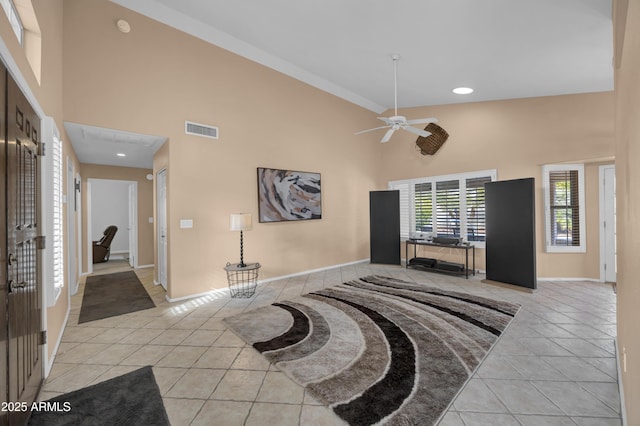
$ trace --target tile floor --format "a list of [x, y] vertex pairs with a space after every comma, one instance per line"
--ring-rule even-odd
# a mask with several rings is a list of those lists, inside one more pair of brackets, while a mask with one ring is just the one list
[[[541, 282], [537, 291], [533, 294], [480, 283], [481, 276], [465, 279], [396, 267], [363, 263], [262, 284], [251, 299], [232, 299], [224, 292], [179, 303], [166, 303], [163, 289], [152, 284], [153, 269], [135, 270], [158, 306], [152, 309], [78, 325], [84, 280], [77, 295], [72, 297], [72, 309], [53, 368], [44, 385], [42, 400], [120, 375], [148, 364], [152, 365], [172, 425], [339, 425], [343, 423], [226, 328], [221, 321], [224, 317], [369, 274], [378, 274], [520, 303], [523, 308], [440, 421], [440, 426], [505, 425], [549, 425], [610, 426], [621, 425], [614, 340], [616, 329], [615, 295], [610, 285], [590, 282]], [[119, 269], [106, 265], [96, 269], [96, 273], [115, 272]]]

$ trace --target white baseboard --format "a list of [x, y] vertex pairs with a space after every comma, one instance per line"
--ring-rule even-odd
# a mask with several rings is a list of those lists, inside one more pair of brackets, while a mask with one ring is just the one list
[[620, 407], [622, 426], [627, 426], [627, 421], [625, 405], [624, 393], [624, 389], [622, 379], [622, 373], [620, 365], [619, 350], [617, 338], [614, 338], [614, 345], [616, 352], [616, 362], [618, 383], [620, 399]]
[[[63, 334], [66, 328], [70, 313], [70, 306], [68, 309], [60, 331], [60, 334], [53, 349], [51, 359], [49, 359], [48, 350], [49, 343], [43, 346], [43, 350], [47, 351], [44, 355], [44, 378], [46, 379], [49, 375], [53, 366], [58, 350], [62, 340]], [[47, 332], [47, 341], [50, 337], [48, 331]]]
[[151, 268], [156, 266], [153, 264], [149, 264], [147, 265], [140, 265], [136, 267], [136, 269]]
[[573, 282], [578, 281], [583, 281], [592, 282], [603, 283], [599, 279], [593, 278], [568, 277], [538, 277], [537, 280], [540, 281], [569, 281]]
[[[360, 260], [336, 265], [334, 265], [300, 272], [266, 279], [262, 280], [258, 280], [257, 284], [259, 285], [278, 280], [314, 273], [356, 264], [369, 262], [369, 259]], [[200, 297], [204, 297], [210, 295], [217, 295], [223, 292], [229, 293], [228, 287], [223, 289], [218, 289], [196, 294], [184, 296], [176, 298], [170, 298], [167, 294], [165, 298], [168, 302], [172, 303]]]

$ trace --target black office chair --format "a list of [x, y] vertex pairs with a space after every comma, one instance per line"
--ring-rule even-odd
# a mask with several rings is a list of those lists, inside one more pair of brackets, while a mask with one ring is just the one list
[[112, 225], [106, 228], [101, 239], [98, 241], [93, 241], [93, 264], [105, 262], [109, 261], [110, 253], [110, 246], [112, 241], [115, 236], [118, 229], [116, 226]]

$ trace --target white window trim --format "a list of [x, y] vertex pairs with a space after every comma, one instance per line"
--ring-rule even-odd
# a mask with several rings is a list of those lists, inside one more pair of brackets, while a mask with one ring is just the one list
[[[586, 253], [586, 216], [584, 176], [584, 164], [552, 164], [550, 165], [544, 165], [542, 169], [543, 173], [543, 186], [545, 213], [545, 240], [546, 252], [553, 253]], [[550, 212], [551, 208], [550, 201], [550, 183], [549, 185], [550, 172], [559, 171], [568, 171], [571, 170], [578, 170], [578, 185], [579, 219], [580, 246], [563, 246], [551, 244], [552, 240], [551, 235], [551, 221]]]
[[[491, 169], [482, 171], [417, 178], [412, 179], [388, 181], [388, 188], [392, 190], [396, 189], [401, 191], [401, 204], [402, 202], [402, 192], [406, 190], [408, 198], [407, 200], [408, 206], [400, 205], [401, 213], [401, 235], [403, 242], [409, 237], [408, 233], [415, 228], [415, 205], [411, 202], [414, 198], [414, 192], [415, 184], [427, 183], [431, 183], [432, 193], [432, 199], [436, 200], [436, 183], [442, 181], [458, 180], [460, 183], [460, 222], [461, 234], [463, 234], [462, 229], [466, 229], [467, 225], [466, 208], [466, 180], [475, 178], [486, 177], [490, 177], [492, 182], [497, 180], [497, 169]], [[479, 241], [472, 241], [470, 244], [478, 248], [485, 248], [487, 242]], [[403, 218], [403, 210], [407, 210], [406, 214], [409, 218]], [[408, 223], [408, 232], [404, 233], [407, 228]]]
[[12, 0], [0, 0], [0, 1], [14, 33], [16, 36], [20, 45], [23, 45], [24, 33], [24, 27], [21, 20], [16, 7]]

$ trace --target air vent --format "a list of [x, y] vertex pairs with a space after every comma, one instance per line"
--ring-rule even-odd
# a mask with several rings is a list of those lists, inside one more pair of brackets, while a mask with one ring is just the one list
[[187, 121], [185, 121], [185, 133], [188, 134], [200, 136], [214, 139], [218, 139], [218, 128], [216, 127], [205, 125]]

